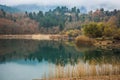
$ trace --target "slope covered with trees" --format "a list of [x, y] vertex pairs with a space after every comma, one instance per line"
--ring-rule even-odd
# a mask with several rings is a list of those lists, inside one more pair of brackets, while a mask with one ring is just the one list
[[43, 28], [46, 30], [52, 29], [54, 27], [58, 27], [56, 28], [60, 30], [57, 30], [58, 32], [64, 30], [76, 29], [80, 29], [85, 26], [82, 25], [87, 24], [91, 22], [95, 22], [98, 23], [100, 22], [107, 23], [107, 25], [111, 27], [112, 26], [119, 28], [120, 24], [120, 10], [116, 10], [116, 9], [112, 11], [105, 11], [103, 8], [99, 9], [95, 10], [97, 11], [91, 11], [85, 14], [86, 13], [80, 13], [80, 9], [78, 9], [75, 7], [74, 7], [70, 9], [66, 7], [62, 6], [64, 7], [58, 7], [52, 10], [48, 10], [50, 11], [44, 13], [41, 11], [37, 12], [39, 13], [32, 12], [34, 13], [28, 13], [26, 12], [27, 15], [32, 19], [38, 22], [39, 23], [39, 27], [40, 29]]
[[13, 13], [15, 14], [11, 13], [13, 14], [4, 11], [2, 8], [0, 11], [0, 34], [29, 34], [38, 33], [38, 23], [33, 20], [32, 20], [24, 14], [20, 13]]
[[[66, 22], [78, 21], [78, 15], [79, 15], [80, 11], [79, 9], [76, 9], [76, 7], [74, 7], [75, 8], [69, 9], [67, 7], [63, 6], [63, 7], [58, 7], [52, 10], [50, 10], [47, 12], [44, 13], [42, 11], [39, 11], [38, 13], [33, 12], [33, 13], [31, 12], [31, 13], [28, 13], [26, 12], [26, 15], [28, 15], [32, 19], [36, 21], [39, 22], [39, 28], [40, 30], [44, 28], [43, 33], [46, 32], [47, 29], [47, 32], [50, 32], [50, 33], [53, 32], [53, 33], [57, 33], [61, 31], [65, 28], [65, 24], [66, 24]], [[53, 29], [54, 31], [49, 31], [49, 29]], [[55, 28], [56, 30], [54, 30]], [[56, 31], [56, 32], [54, 32], [54, 31]], [[45, 30], [45, 31], [44, 31]]]
[[[59, 6], [54, 9], [46, 12], [41, 11], [35, 12], [27, 12], [27, 11], [23, 13], [11, 13], [7, 12], [3, 9], [0, 10], [0, 33], [3, 34], [30, 34], [37, 33], [56, 34], [61, 33], [65, 34], [70, 33], [69, 35], [72, 35], [73, 32], [74, 34], [74, 29], [76, 32], [76, 29], [81, 31], [84, 30], [84, 34], [90, 37], [94, 37], [109, 36], [113, 36], [114, 32], [114, 31], [119, 33], [120, 32], [115, 30], [119, 30], [120, 26], [120, 10], [116, 10], [116, 9], [112, 11], [105, 11], [104, 8], [98, 9], [94, 11], [90, 11], [87, 13], [81, 13], [79, 8], [74, 7], [72, 8], [68, 8], [65, 6], [59, 7]], [[95, 30], [96, 32], [93, 31]], [[90, 28], [90, 30], [88, 29]], [[72, 29], [73, 31], [71, 31]], [[91, 33], [92, 31], [93, 33]], [[70, 31], [72, 32], [69, 32]], [[81, 35], [81, 32], [80, 33]]]

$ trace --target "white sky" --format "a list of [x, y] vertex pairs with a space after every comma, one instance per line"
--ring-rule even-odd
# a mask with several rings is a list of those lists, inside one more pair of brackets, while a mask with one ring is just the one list
[[48, 5], [46, 6], [66, 6], [70, 7], [77, 6], [77, 7], [84, 6], [88, 8], [86, 9], [91, 9], [102, 8], [102, 7], [106, 9], [116, 9], [114, 8], [119, 9], [120, 9], [120, 0], [0, 0], [0, 4], [11, 6], [14, 6], [22, 4], [34, 4], [44, 6]]

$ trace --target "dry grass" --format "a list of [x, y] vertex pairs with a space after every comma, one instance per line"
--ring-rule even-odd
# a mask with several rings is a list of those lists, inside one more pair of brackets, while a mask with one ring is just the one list
[[82, 62], [78, 63], [78, 64], [73, 66], [69, 65], [64, 66], [66, 67], [59, 65], [55, 66], [55, 68], [56, 66], [55, 71], [49, 73], [51, 74], [47, 76], [49, 77], [43, 77], [44, 79], [42, 80], [97, 80], [95, 79], [102, 80], [100, 79], [105, 80], [119, 80], [120, 78], [120, 65], [105, 64], [97, 65], [91, 65], [87, 63], [85, 64]]

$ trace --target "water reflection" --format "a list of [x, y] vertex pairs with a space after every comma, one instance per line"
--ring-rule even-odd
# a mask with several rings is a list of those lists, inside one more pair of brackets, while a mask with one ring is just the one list
[[92, 64], [93, 63], [119, 63], [120, 59], [120, 49], [118, 49], [104, 50], [92, 47], [91, 48], [87, 47], [83, 48], [83, 47], [75, 49], [77, 48], [73, 46], [71, 46], [62, 42], [52, 41], [41, 41], [25, 40], [0, 40], [0, 63], [4, 63], [10, 61], [16, 60], [20, 60], [22, 59], [26, 61], [28, 60], [32, 61], [37, 60], [39, 62], [40, 62], [44, 59], [46, 61], [51, 62], [55, 64], [57, 64], [62, 63], [60, 64], [64, 65], [68, 63], [74, 64], [78, 62], [80, 60], [85, 61], [83, 62], [88, 62]]
[[[103, 50], [103, 49], [92, 47], [79, 47], [79, 48], [73, 45], [69, 44], [65, 42], [53, 41], [42, 41], [24, 40], [0, 40], [0, 79], [3, 80], [10, 80], [8, 79], [15, 80], [31, 80], [37, 78], [39, 79], [40, 78], [44, 77], [44, 75], [49, 77], [51, 76], [55, 77], [57, 73], [57, 77], [66, 77], [73, 76], [74, 78], [74, 75], [80, 77], [78, 76], [83, 76], [88, 75], [86, 76], [92, 75], [115, 74], [120, 74], [120, 49]], [[5, 77], [9, 75], [11, 75], [9, 77]], [[53, 75], [51, 73], [52, 71]], [[13, 74], [10, 73], [12, 72]], [[23, 75], [20, 74], [25, 74]], [[63, 74], [64, 72], [64, 76]]]
[[84, 59], [83, 59], [85, 62], [89, 62], [91, 64], [95, 64], [99, 63], [100, 64], [104, 63], [115, 64], [119, 63], [120, 59], [120, 49], [115, 49], [111, 50], [113, 49], [109, 50], [95, 49], [93, 50], [84, 51]]

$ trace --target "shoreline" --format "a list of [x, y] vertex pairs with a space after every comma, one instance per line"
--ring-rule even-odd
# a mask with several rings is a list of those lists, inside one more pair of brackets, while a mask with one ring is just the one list
[[53, 34], [17, 34], [13, 35], [9, 34], [11, 35], [0, 35], [0, 39], [26, 39], [39, 40], [68, 40], [69, 38], [69, 37], [65, 35]]
[[[30, 40], [28, 39], [35, 40], [63, 40], [64, 41], [69, 39], [69, 37], [65, 35], [53, 34], [17, 34], [13, 35], [11, 34], [9, 35], [0, 35], [0, 39], [25, 39]], [[111, 48], [109, 49], [114, 48], [120, 48], [120, 41], [116, 41], [108, 40], [104, 39], [106, 40], [96, 40], [94, 39], [92, 44], [96, 47], [100, 47], [104, 49], [108, 49]], [[86, 41], [85, 43], [87, 43]], [[82, 44], [84, 44], [83, 42]]]
[[20, 34], [21, 35], [17, 34], [18, 35], [14, 34], [16, 35], [0, 35], [0, 39], [27, 39], [40, 40], [51, 40], [50, 37], [50, 35], [48, 34], [22, 34], [24, 35]]
[[102, 41], [98, 41], [94, 42], [94, 44], [93, 45], [97, 47], [100, 47], [104, 49], [112, 49], [110, 48], [115, 49], [119, 49], [120, 47], [120, 41], [116, 41], [108, 40], [104, 40]]

